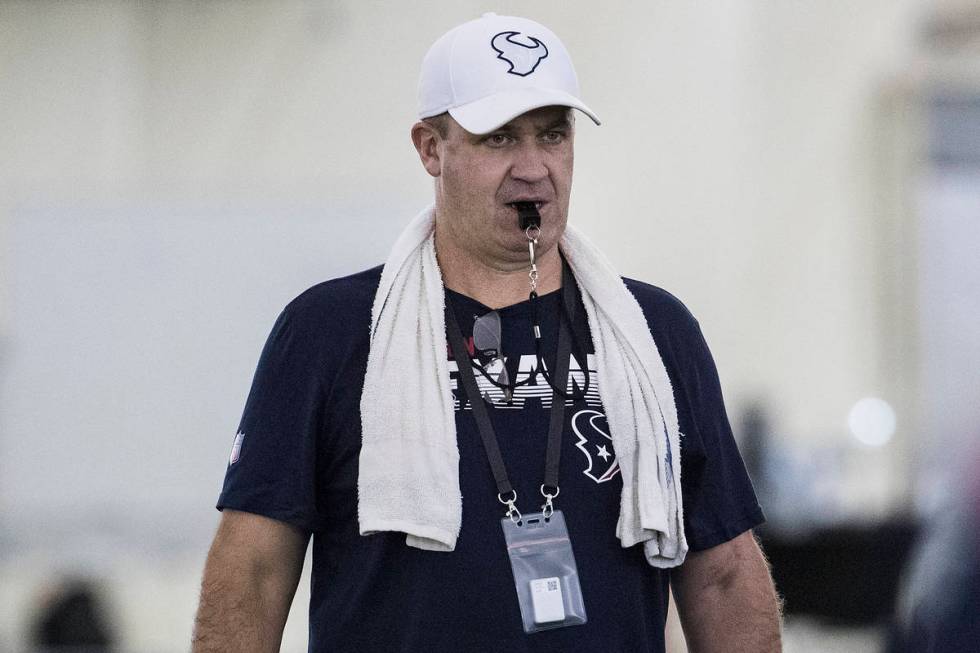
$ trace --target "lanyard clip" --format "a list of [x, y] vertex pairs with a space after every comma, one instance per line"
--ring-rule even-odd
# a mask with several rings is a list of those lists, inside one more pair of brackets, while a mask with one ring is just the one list
[[518, 524], [522, 521], [522, 516], [516, 505], [517, 494], [515, 490], [511, 490], [513, 496], [509, 499], [505, 500], [500, 492], [498, 495], [498, 501], [508, 507], [506, 515], [513, 523]]
[[560, 489], [558, 486], [554, 486], [555, 492], [553, 495], [545, 491], [546, 485], [542, 484], [540, 487], [541, 494], [545, 497], [546, 501], [542, 506], [542, 511], [543, 515], [546, 519], [551, 517], [554, 512], [553, 499], [557, 497], [560, 493]]

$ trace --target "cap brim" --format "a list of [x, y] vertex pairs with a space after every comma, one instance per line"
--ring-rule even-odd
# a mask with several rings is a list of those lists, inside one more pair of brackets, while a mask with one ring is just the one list
[[468, 132], [479, 135], [491, 132], [526, 112], [546, 106], [566, 106], [579, 110], [593, 120], [596, 125], [600, 124], [598, 117], [582, 102], [567, 92], [554, 89], [528, 88], [520, 88], [499, 92], [464, 105], [449, 109], [450, 115]]

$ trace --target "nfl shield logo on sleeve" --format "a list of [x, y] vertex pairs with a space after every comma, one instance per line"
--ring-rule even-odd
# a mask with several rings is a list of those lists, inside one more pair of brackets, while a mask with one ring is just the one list
[[242, 444], [244, 437], [244, 432], [239, 431], [236, 435], [229, 459], [229, 464], [235, 464], [239, 460], [241, 451]]

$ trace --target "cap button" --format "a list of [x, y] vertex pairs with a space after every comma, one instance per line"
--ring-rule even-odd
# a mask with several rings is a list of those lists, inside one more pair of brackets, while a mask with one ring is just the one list
[[492, 17], [496, 17], [498, 15], [494, 12], [487, 12], [481, 15], [484, 18]]

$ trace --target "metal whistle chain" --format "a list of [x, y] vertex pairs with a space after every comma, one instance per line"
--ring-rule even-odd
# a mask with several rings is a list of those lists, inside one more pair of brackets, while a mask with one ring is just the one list
[[533, 202], [520, 202], [515, 205], [518, 212], [519, 226], [523, 230], [528, 241], [530, 268], [529, 274], [530, 290], [532, 299], [536, 297], [538, 274], [535, 249], [537, 245], [540, 232], [541, 217]]
[[538, 280], [538, 271], [535, 256], [535, 246], [537, 242], [536, 234], [532, 235], [530, 230], [537, 228], [529, 227], [526, 232], [528, 240], [529, 255], [530, 261], [530, 269], [529, 273], [530, 291], [532, 294], [536, 295], [537, 284]]

